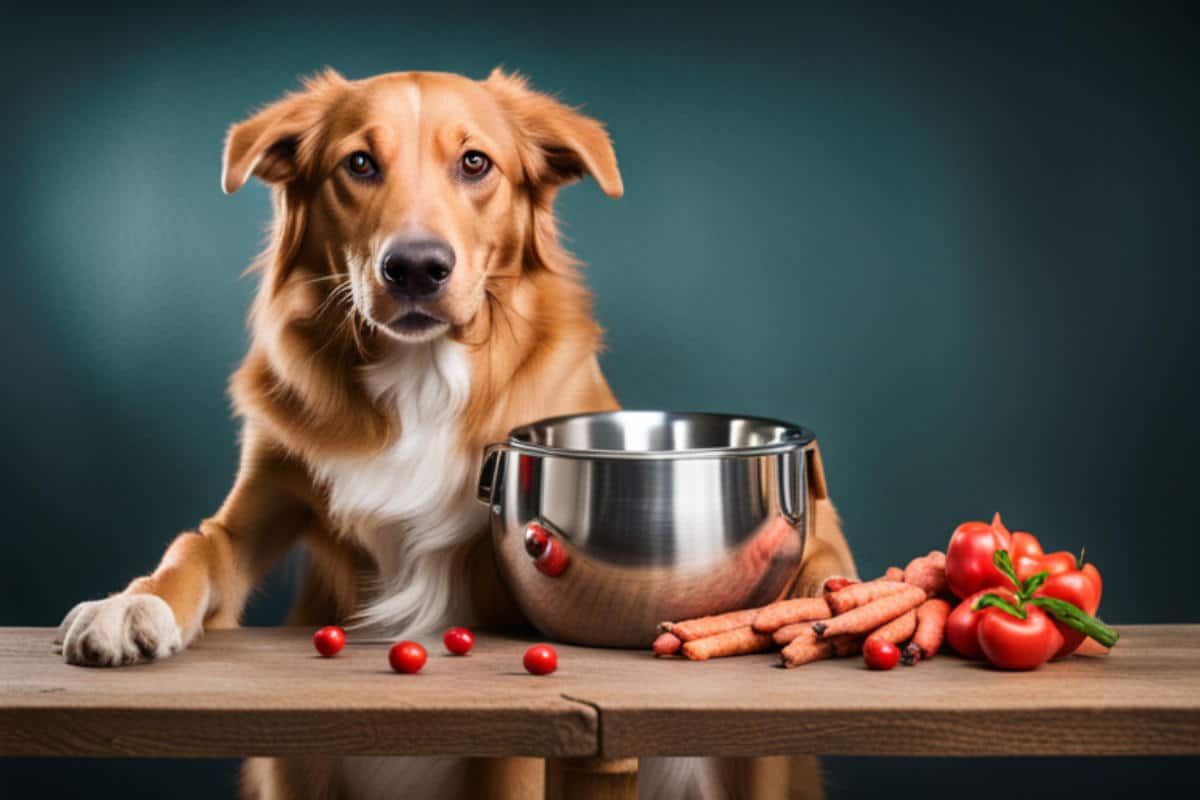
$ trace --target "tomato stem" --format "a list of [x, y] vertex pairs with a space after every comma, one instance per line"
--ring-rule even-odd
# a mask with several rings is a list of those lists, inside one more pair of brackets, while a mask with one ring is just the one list
[[993, 555], [993, 563], [998, 570], [1010, 580], [1015, 588], [1020, 592], [1021, 584], [1017, 577], [1010, 555], [1006, 550], [996, 550]]
[[1022, 602], [1026, 601], [1033, 596], [1036, 591], [1043, 585], [1048, 578], [1050, 573], [1047, 571], [1043, 571], [1030, 576], [1027, 580], [1023, 582], [1018, 593], [1018, 599]]
[[996, 607], [1017, 618], [1022, 619], [1027, 619], [1027, 614], [1021, 606], [1012, 604], [997, 594], [989, 593], [979, 598], [973, 607], [973, 610], [977, 611], [985, 607]]
[[1056, 620], [1087, 635], [1106, 647], [1111, 648], [1119, 638], [1119, 633], [1098, 619], [1088, 614], [1073, 604], [1057, 598], [1045, 597], [1031, 598], [1030, 603], [1043, 609]]

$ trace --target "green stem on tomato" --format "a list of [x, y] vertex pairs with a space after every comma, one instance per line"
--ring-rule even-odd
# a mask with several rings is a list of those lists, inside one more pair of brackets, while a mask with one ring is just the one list
[[1023, 608], [1017, 605], [1014, 605], [997, 594], [989, 593], [979, 598], [973, 606], [973, 610], [977, 611], [986, 607], [996, 607], [1017, 618], [1022, 619], [1027, 619], [1027, 614]]
[[1021, 587], [1021, 583], [1018, 579], [1010, 556], [1007, 550], [998, 550], [993, 553], [993, 563], [998, 570], [1010, 580], [1015, 588], [1020, 591]]
[[1045, 583], [1050, 573], [1047, 571], [1042, 571], [1031, 576], [1022, 583], [1018, 593], [1018, 597], [1022, 602], [1027, 600], [1032, 597], [1037, 590]]
[[1055, 598], [1045, 597], [1036, 597], [1028, 601], [1049, 613], [1054, 619], [1087, 635], [1106, 647], [1110, 648], [1117, 642], [1119, 635], [1117, 631], [1083, 611], [1072, 603]]

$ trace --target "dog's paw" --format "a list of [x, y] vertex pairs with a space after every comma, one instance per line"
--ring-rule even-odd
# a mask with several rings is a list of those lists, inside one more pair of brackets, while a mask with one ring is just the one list
[[120, 666], [167, 657], [182, 648], [182, 635], [170, 606], [158, 596], [151, 594], [116, 595], [103, 600], [80, 603], [69, 612], [59, 627], [58, 636], [66, 662], [83, 666]]

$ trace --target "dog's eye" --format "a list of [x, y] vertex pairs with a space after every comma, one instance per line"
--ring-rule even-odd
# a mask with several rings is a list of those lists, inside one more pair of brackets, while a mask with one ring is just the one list
[[468, 178], [475, 179], [481, 178], [490, 170], [492, 163], [489, 157], [485, 154], [476, 150], [472, 150], [464, 153], [461, 159], [461, 170], [464, 176]]
[[371, 156], [367, 153], [363, 151], [356, 151], [347, 157], [345, 161], [345, 168], [353, 175], [360, 178], [367, 178], [372, 177], [378, 174], [378, 168]]

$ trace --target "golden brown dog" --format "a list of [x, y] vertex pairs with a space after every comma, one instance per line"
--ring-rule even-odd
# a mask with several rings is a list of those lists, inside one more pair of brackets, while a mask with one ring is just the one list
[[[74, 607], [59, 630], [65, 659], [73, 664], [114, 666], [169, 656], [195, 639], [204, 628], [236, 626], [249, 594], [276, 561], [298, 543], [308, 546], [310, 566], [290, 622], [314, 625], [345, 619], [401, 636], [449, 624], [486, 624], [519, 618], [493, 569], [483, 508], [473, 497], [481, 449], [520, 424], [553, 415], [617, 408], [596, 360], [602, 339], [574, 261], [559, 243], [552, 206], [558, 188], [587, 174], [612, 198], [624, 191], [614, 152], [601, 123], [527, 87], [524, 79], [495, 70], [485, 81], [434, 73], [398, 73], [349, 82], [330, 70], [230, 130], [224, 152], [223, 189], [234, 193], [253, 175], [272, 186], [276, 220], [269, 246], [260, 259], [261, 285], [251, 313], [252, 346], [230, 385], [243, 425], [239, 474], [224, 504], [213, 516], [174, 540], [153, 574], [136, 579], [120, 594]], [[420, 759], [257, 759], [246, 765], [244, 791], [253, 797], [471, 796], [473, 783], [500, 774], [515, 797], [536, 791], [542, 778], [537, 763]], [[827, 575], [855, 572], [832, 506], [822, 501], [796, 592], [814, 592]], [[696, 764], [663, 762], [661, 772], [688, 771], [699, 795], [714, 791]], [[655, 795], [653, 768], [641, 779], [645, 795]], [[672, 775], [670, 797], [690, 781]]]

